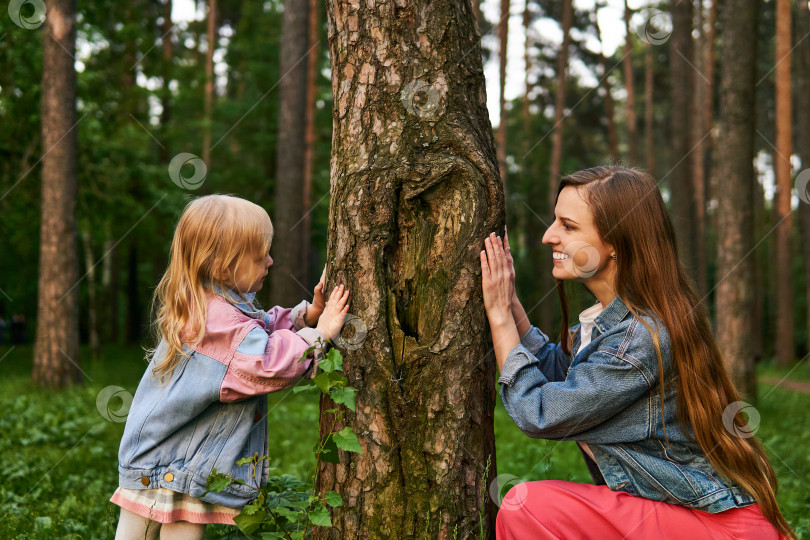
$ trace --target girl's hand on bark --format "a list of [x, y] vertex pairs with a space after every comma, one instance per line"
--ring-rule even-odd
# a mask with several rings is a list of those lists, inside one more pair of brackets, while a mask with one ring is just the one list
[[318, 323], [319, 319], [325, 308], [324, 287], [326, 272], [326, 268], [325, 266], [322, 275], [318, 283], [314, 289], [314, 295], [312, 303], [307, 308], [305, 316], [305, 321], [308, 327], [313, 327]]
[[333, 340], [339, 335], [349, 309], [348, 299], [350, 291], [345, 289], [343, 284], [333, 290], [318, 321], [317, 329], [325, 339]]

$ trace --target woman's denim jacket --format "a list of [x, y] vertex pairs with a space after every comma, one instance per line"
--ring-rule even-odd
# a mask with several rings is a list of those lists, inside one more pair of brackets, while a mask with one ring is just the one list
[[[755, 499], [738, 486], [719, 476], [697, 443], [685, 434], [679, 425], [676, 414], [677, 381], [670, 375], [671, 345], [667, 331], [661, 322], [657, 324], [666, 377], [663, 415], [669, 446], [665, 438], [659, 390], [659, 364], [651, 335], [640, 321], [631, 314], [620, 298], [616, 296], [596, 319], [591, 343], [578, 352], [580, 340], [577, 332], [571, 357], [533, 326], [509, 353], [500, 375], [500, 395], [507, 412], [521, 430], [531, 437], [558, 440], [573, 440], [586, 443], [592, 452], [596, 464], [586, 456], [586, 462], [596, 482], [630, 494], [714, 513], [755, 503]], [[643, 317], [652, 329], [656, 328], [655, 320]]]
[[[268, 456], [267, 401], [266, 394], [290, 387], [304, 375], [314, 373], [315, 363], [311, 358], [298, 362], [305, 352], [321, 336], [317, 330], [305, 327], [303, 317], [307, 303], [303, 302], [291, 309], [276, 307], [267, 312], [252, 308], [254, 293], [246, 295], [248, 302], [243, 302], [233, 291], [217, 289], [218, 294], [207, 293], [207, 310], [204, 339], [197, 345], [183, 348], [186, 354], [166, 383], [162, 385], [153, 375], [154, 357], [147, 368], [133, 399], [119, 450], [119, 485], [131, 489], [167, 488], [231, 508], [241, 508], [256, 496], [247, 486], [232, 484], [221, 493], [206, 493], [206, 479], [214, 469], [252, 484], [250, 466], [236, 467], [237, 459], [253, 455]], [[269, 471], [266, 459], [257, 471], [256, 478], [264, 485]], [[157, 357], [166, 349], [162, 341], [157, 348]], [[227, 294], [234, 303], [224, 300]]]

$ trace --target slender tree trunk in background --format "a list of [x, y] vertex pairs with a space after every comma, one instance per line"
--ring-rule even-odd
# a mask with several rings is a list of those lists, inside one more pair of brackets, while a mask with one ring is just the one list
[[689, 156], [691, 136], [690, 128], [694, 74], [693, 69], [689, 64], [692, 53], [692, 0], [673, 0], [672, 5], [673, 32], [670, 41], [671, 117], [671, 141], [673, 165], [669, 174], [671, 193], [671, 212], [678, 243], [679, 257], [692, 277], [696, 276], [696, 260], [693, 240], [695, 236], [693, 207], [694, 203], [694, 187], [691, 179], [690, 160]]
[[207, 27], [207, 46], [205, 72], [206, 76], [204, 106], [204, 129], [203, 152], [202, 158], [208, 168], [211, 168], [211, 144], [212, 118], [214, 91], [214, 74], [213, 55], [217, 42], [216, 5], [216, 0], [209, 0], [208, 8]]
[[704, 163], [705, 177], [708, 181], [706, 187], [706, 200], [711, 201], [715, 199], [714, 193], [715, 188], [710, 180], [714, 177], [711, 172], [713, 161], [712, 156], [714, 145], [714, 105], [715, 83], [715, 43], [717, 20], [717, 8], [719, 0], [710, 0], [709, 16], [704, 43], [703, 73], [706, 79], [706, 90], [702, 106], [703, 114], [703, 124], [706, 130], [711, 130], [712, 134], [704, 140], [703, 144], [705, 159]]
[[656, 166], [654, 122], [654, 47], [648, 43], [645, 52], [645, 157], [646, 167], [648, 172], [656, 179]]
[[275, 229], [272, 251], [275, 262], [271, 277], [271, 303], [290, 307], [298, 303], [309, 291], [304, 282], [306, 274], [300, 264], [302, 247], [304, 241], [302, 223], [304, 215], [302, 187], [304, 183], [306, 132], [307, 61], [305, 57], [308, 53], [309, 0], [285, 0], [281, 49], [280, 105], [279, 125], [284, 127], [278, 132], [277, 157], [277, 170], [275, 190], [275, 214], [273, 218]]
[[[772, 271], [772, 267], [769, 255], [764, 249], [757, 249], [749, 255], [752, 260], [752, 282], [753, 308], [751, 316], [751, 330], [750, 353], [753, 358], [754, 366], [764, 355], [764, 340], [763, 336], [765, 323], [765, 298], [768, 293], [768, 285], [765, 281], [765, 277]], [[771, 227], [768, 218], [764, 188], [760, 182], [755, 179], [751, 186], [753, 205], [753, 233], [755, 239], [763, 238]], [[720, 269], [721, 277], [725, 274]]]
[[717, 337], [726, 365], [738, 388], [750, 399], [755, 398], [756, 389], [753, 357], [750, 346], [752, 329], [751, 316], [754, 306], [752, 275], [753, 260], [747, 256], [753, 247], [752, 185], [755, 181], [753, 162], [754, 153], [756, 42], [751, 36], [756, 35], [759, 4], [758, 0], [727, 0], [721, 13], [723, 35], [721, 56], [723, 60], [720, 84], [719, 140], [724, 142], [717, 147], [717, 163], [713, 171], [723, 189], [718, 194], [717, 222], [718, 228], [718, 283], [716, 293]]
[[[317, 489], [341, 492], [345, 504], [333, 510], [333, 528], [316, 528], [313, 538], [470, 538], [479, 536], [479, 522], [486, 538], [494, 538], [495, 507], [485, 492], [495, 473], [493, 418], [495, 399], [495, 369], [480, 288], [480, 254], [484, 234], [503, 231], [504, 205], [496, 152], [487, 110], [479, 40], [469, 2], [418, 0], [395, 5], [329, 0], [327, 5], [333, 92], [333, 132], [328, 250], [328, 287], [344, 283], [351, 291], [351, 310], [359, 319], [343, 366], [350, 385], [358, 389], [356, 412], [347, 412], [346, 421], [359, 436], [363, 454], [340, 453], [340, 464], [322, 463]], [[332, 429], [331, 415], [321, 415], [321, 435]], [[322, 411], [334, 407], [330, 400], [321, 401]], [[358, 339], [357, 328], [368, 329], [364, 339]]]
[[[797, 44], [795, 52], [797, 56], [796, 73], [797, 88], [795, 94], [797, 98], [796, 106], [798, 126], [798, 149], [803, 171], [810, 171], [810, 41], [805, 40]], [[799, 193], [799, 206], [798, 210], [801, 232], [807, 302], [807, 329], [805, 349], [810, 352], [810, 202], [810, 191], [806, 187], [804, 193]], [[796, 25], [797, 36], [804, 36], [810, 33], [810, 12], [806, 6], [799, 5], [797, 10]], [[810, 360], [807, 367], [810, 373]]]
[[552, 138], [552, 151], [550, 163], [550, 184], [549, 199], [550, 209], [554, 207], [561, 168], [565, 106], [566, 98], [566, 84], [568, 65], [568, 59], [570, 43], [570, 32], [572, 21], [572, 0], [563, 0], [562, 9], [562, 18], [563, 42], [558, 56], [557, 73], [557, 85], [555, 99], [555, 121]]
[[97, 285], [97, 280], [95, 270], [94, 258], [92, 252], [91, 237], [88, 231], [83, 231], [81, 237], [83, 245], [84, 257], [86, 272], [85, 282], [88, 289], [88, 339], [92, 357], [96, 358], [100, 357], [100, 338], [98, 314]]
[[604, 95], [605, 114], [607, 122], [608, 132], [608, 139], [611, 157], [613, 163], [618, 163], [620, 159], [618, 144], [618, 137], [615, 120], [614, 105], [609, 77], [608, 61], [604, 54], [602, 34], [596, 15], [594, 15], [594, 20], [600, 45], [599, 63], [602, 70], [602, 76], [600, 80]]
[[107, 281], [109, 285], [104, 288], [108, 291], [109, 299], [108, 303], [109, 309], [108, 315], [109, 321], [109, 329], [108, 338], [111, 343], [118, 344], [120, 337], [120, 308], [119, 304], [120, 286], [120, 267], [118, 251], [110, 232], [108, 229], [106, 236], [104, 247], [104, 252], [108, 254], [105, 260], [105, 266], [109, 260], [109, 277]]
[[790, 204], [792, 185], [790, 157], [792, 153], [791, 82], [791, 0], [777, 0], [775, 78], [776, 116], [776, 151], [774, 155], [774, 164], [776, 180], [775, 207], [775, 217], [777, 224], [775, 239], [776, 295], [776, 335], [775, 354], [777, 364], [784, 367], [791, 365], [795, 355], [794, 342], [793, 289], [791, 279], [791, 247], [792, 217]]
[[306, 113], [305, 147], [303, 193], [303, 204], [302, 209], [305, 215], [301, 224], [301, 242], [300, 265], [302, 281], [305, 285], [309, 284], [309, 275], [310, 235], [311, 221], [310, 210], [312, 186], [313, 181], [314, 151], [316, 140], [315, 120], [317, 67], [319, 63], [321, 48], [319, 42], [320, 38], [318, 30], [318, 11], [320, 4], [318, 0], [308, 0], [308, 46], [306, 82], [306, 102], [305, 107]]
[[704, 95], [710, 91], [706, 85], [706, 80], [703, 75], [704, 49], [706, 40], [703, 16], [703, 0], [699, 0], [695, 6], [697, 10], [696, 24], [698, 31], [698, 37], [694, 49], [693, 62], [697, 73], [693, 74], [694, 87], [691, 126], [691, 162], [693, 186], [694, 218], [693, 226], [694, 236], [694, 273], [698, 290], [701, 297], [708, 293], [708, 286], [706, 252], [706, 199], [705, 160], [705, 142], [708, 138], [708, 127], [703, 124], [704, 117], [703, 113]]
[[497, 152], [500, 176], [504, 186], [504, 192], [506, 195], [506, 182], [507, 178], [506, 157], [507, 115], [506, 106], [505, 91], [507, 60], [508, 30], [508, 24], [510, 5], [510, 0], [501, 0], [501, 6], [500, 19], [498, 24], [499, 46], [499, 102], [500, 118], [496, 136]]
[[139, 259], [138, 250], [135, 239], [132, 239], [129, 247], [127, 263], [127, 329], [126, 340], [127, 344], [135, 344], [140, 342], [142, 335], [142, 327], [143, 317], [140, 293], [138, 286], [138, 273]]
[[628, 5], [627, 0], [624, 0], [625, 43], [623, 63], [625, 86], [627, 92], [626, 111], [628, 134], [628, 140], [630, 159], [633, 165], [639, 164], [637, 125], [635, 107], [635, 96], [632, 59], [633, 55], [633, 42], [632, 37], [633, 33], [630, 24], [632, 13]]
[[168, 128], [171, 117], [171, 91], [169, 87], [171, 79], [172, 73], [173, 50], [172, 43], [172, 28], [173, 26], [171, 17], [172, 9], [172, 0], [164, 0], [162, 38], [163, 63], [162, 70], [163, 86], [161, 96], [161, 113], [160, 120], [161, 130], [163, 134], [164, 145], [158, 149], [161, 163], [167, 163], [170, 159], [169, 151], [165, 143], [168, 139]]
[[73, 383], [81, 383], [78, 329], [78, 289], [75, 285], [78, 279], [77, 241], [75, 213], [77, 191], [76, 164], [77, 157], [76, 76], [74, 65], [76, 34], [76, 0], [55, 0], [49, 3], [43, 34], [43, 68], [41, 106], [42, 126], [42, 189], [37, 321], [32, 380], [35, 385], [59, 389]]

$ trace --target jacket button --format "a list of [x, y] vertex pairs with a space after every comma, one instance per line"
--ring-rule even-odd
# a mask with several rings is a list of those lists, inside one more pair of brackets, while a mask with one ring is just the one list
[[145, 476], [141, 478], [141, 481], [142, 485], [147, 486], [149, 485], [149, 481], [150, 482], [148, 477]]
[[257, 412], [254, 416], [254, 422], [257, 422], [262, 419], [262, 415], [261, 414]]
[[164, 480], [168, 482], [172, 482], [174, 478], [172, 473], [169, 472], [164, 475]]

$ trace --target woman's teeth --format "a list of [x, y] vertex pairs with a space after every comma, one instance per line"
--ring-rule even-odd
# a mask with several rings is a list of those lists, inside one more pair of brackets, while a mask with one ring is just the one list
[[568, 258], [569, 258], [567, 254], [557, 252], [553, 252], [553, 259], [558, 260], [564, 260]]

